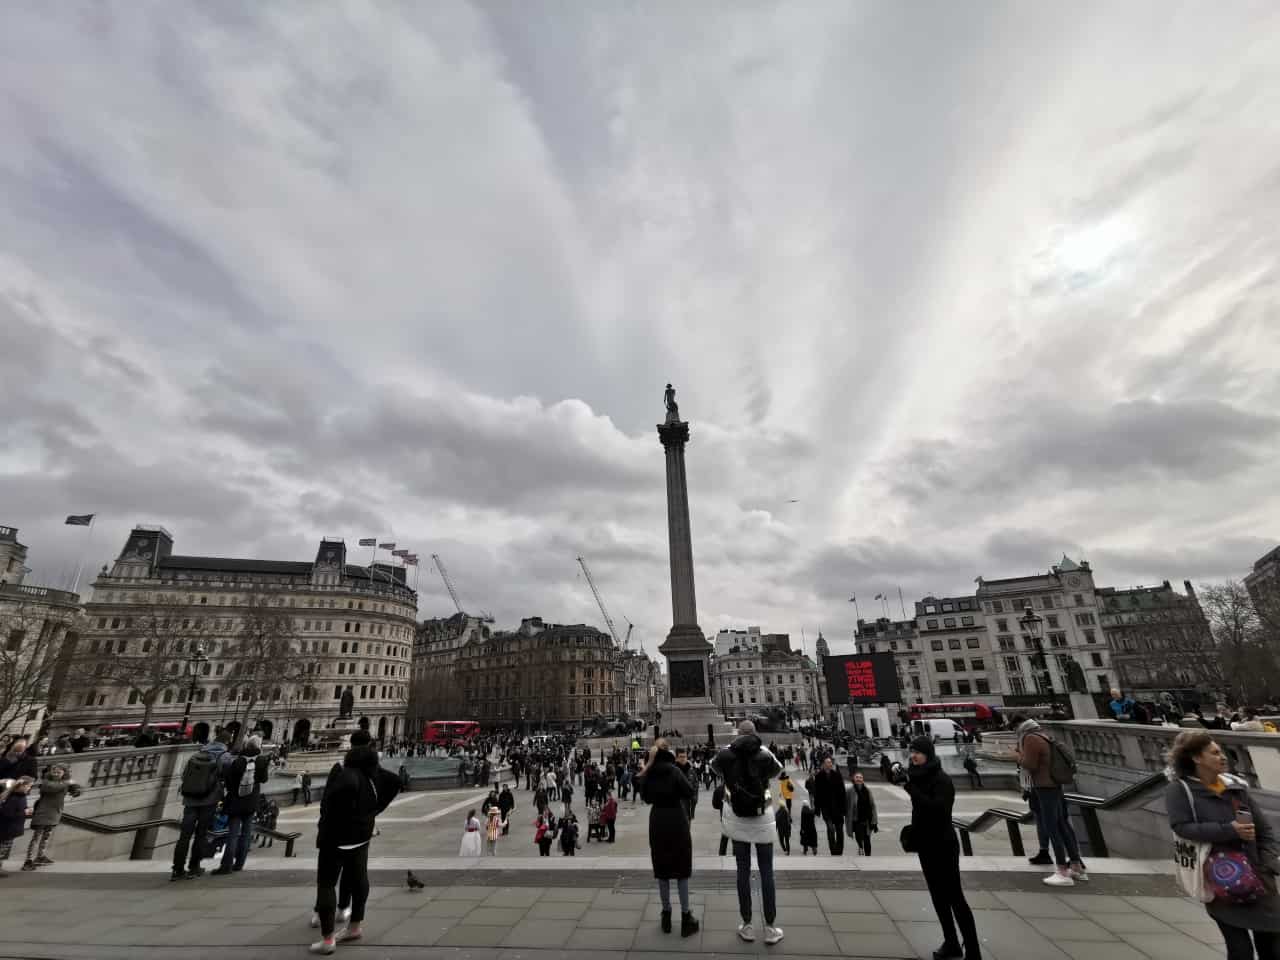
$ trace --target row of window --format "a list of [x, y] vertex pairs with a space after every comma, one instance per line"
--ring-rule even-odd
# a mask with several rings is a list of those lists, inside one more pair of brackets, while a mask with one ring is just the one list
[[[251, 690], [233, 687], [224, 691], [216, 687], [207, 689], [197, 687], [192, 698], [194, 704], [215, 703], [226, 701], [252, 700]], [[360, 687], [360, 699], [405, 699], [405, 688], [400, 686], [365, 684]], [[92, 690], [83, 697], [83, 706], [106, 706], [107, 694]], [[167, 688], [160, 694], [160, 701], [166, 705], [182, 702], [182, 692]], [[307, 685], [299, 690], [296, 697], [297, 701], [310, 701], [318, 699], [316, 689]], [[275, 688], [269, 697], [260, 699], [262, 703], [274, 703], [287, 699], [280, 688]], [[133, 706], [141, 704], [141, 698], [137, 690], [130, 690], [126, 699], [127, 705]], [[335, 686], [334, 700], [340, 699], [344, 688]]]
[[937, 685], [938, 689], [938, 695], [945, 697], [956, 695], [963, 696], [972, 694], [987, 695], [991, 693], [989, 681], [984, 678], [978, 678], [971, 683], [968, 679], [960, 679], [955, 682], [955, 691], [954, 695], [952, 681], [947, 680], [939, 681]]
[[[770, 690], [765, 693], [765, 703], [771, 704], [775, 702], [774, 695]], [[784, 691], [779, 691], [777, 703], [786, 703], [787, 699]], [[744, 691], [737, 691], [737, 704], [744, 704]], [[749, 703], [754, 704], [758, 703], [756, 693], [750, 690]], [[790, 692], [790, 702], [797, 702], [797, 691], [793, 688]]]
[[[985, 663], [983, 659], [976, 658], [969, 661], [968, 668], [974, 672], [981, 672], [985, 671]], [[965, 672], [966, 668], [966, 661], [962, 658], [955, 658], [950, 661], [951, 669], [955, 672]], [[934, 661], [934, 673], [944, 673], [948, 672], [948, 660], [939, 659]]]

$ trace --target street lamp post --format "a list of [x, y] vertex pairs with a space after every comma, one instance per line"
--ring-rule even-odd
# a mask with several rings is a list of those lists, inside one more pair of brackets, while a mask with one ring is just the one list
[[1041, 636], [1044, 620], [1029, 607], [1027, 607], [1022, 618], [1017, 621], [1024, 635], [1030, 638], [1035, 652], [1033, 658], [1033, 667], [1036, 666], [1034, 658], [1039, 658], [1040, 684], [1043, 692], [1051, 694], [1054, 692], [1051, 675], [1043, 649]]
[[190, 680], [186, 704], [180, 731], [185, 737], [190, 717], [197, 682], [201, 665], [209, 659], [205, 656], [203, 643], [196, 641], [192, 655], [187, 660], [190, 672]]

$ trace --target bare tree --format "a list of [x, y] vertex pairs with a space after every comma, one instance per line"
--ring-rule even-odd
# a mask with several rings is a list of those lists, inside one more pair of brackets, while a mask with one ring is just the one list
[[305, 681], [307, 658], [302, 654], [300, 641], [289, 609], [272, 602], [270, 595], [256, 594], [249, 597], [239, 631], [228, 645], [228, 656], [231, 662], [230, 679], [238, 691], [233, 719], [241, 721], [241, 736], [254, 709], [259, 703], [275, 701], [287, 696], [293, 687]]
[[44, 604], [23, 600], [15, 602], [0, 601], [0, 731], [5, 731], [29, 710], [45, 702], [58, 660], [66, 629], [75, 617], [73, 611], [61, 609]]
[[204, 641], [212, 626], [203, 613], [175, 596], [161, 594], [148, 603], [132, 605], [125, 621], [126, 636], [82, 637], [70, 675], [74, 690], [92, 689], [98, 686], [117, 686], [126, 688], [142, 706], [141, 733], [150, 727], [156, 705], [164, 691], [184, 682], [189, 658]]
[[1218, 650], [1224, 678], [1230, 692], [1241, 704], [1259, 701], [1275, 688], [1280, 671], [1273, 646], [1267, 643], [1267, 633], [1252, 599], [1242, 583], [1234, 580], [1203, 586], [1200, 591], [1201, 605], [1206, 615]]

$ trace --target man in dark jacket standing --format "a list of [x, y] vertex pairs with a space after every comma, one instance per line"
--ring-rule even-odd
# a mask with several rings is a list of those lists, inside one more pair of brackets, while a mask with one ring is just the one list
[[[199, 862], [205, 854], [206, 838], [217, 804], [223, 795], [223, 786], [218, 772], [227, 747], [218, 739], [213, 740], [188, 758], [179, 786], [184, 806], [183, 818], [178, 839], [175, 846], [170, 880], [192, 879], [204, 874]], [[183, 867], [185, 860], [188, 864], [184, 873]]]
[[844, 779], [834, 765], [833, 759], [828, 756], [822, 762], [822, 767], [814, 779], [814, 810], [826, 823], [829, 851], [833, 855], [843, 855], [846, 798]]
[[507, 784], [503, 784], [501, 791], [498, 797], [497, 804], [500, 810], [503, 823], [502, 833], [505, 837], [509, 832], [509, 815], [516, 805], [513, 795]]
[[19, 735], [11, 740], [5, 753], [0, 756], [0, 779], [17, 779], [24, 776], [37, 780], [37, 764], [35, 752], [31, 750], [29, 738], [24, 735]]
[[[359, 940], [362, 936], [362, 926], [369, 889], [367, 870], [368, 848], [373, 835], [376, 816], [386, 808], [399, 791], [400, 781], [396, 775], [381, 768], [377, 752], [366, 742], [349, 750], [341, 766], [332, 771], [325, 786], [317, 829], [317, 911], [323, 938], [309, 947], [313, 954], [332, 955], [338, 942]], [[351, 913], [348, 925], [342, 932], [334, 933], [337, 898], [336, 885], [341, 874], [344, 889], [351, 892]]]
[[225, 787], [224, 810], [228, 819], [228, 832], [220, 866], [211, 873], [216, 876], [242, 870], [248, 855], [252, 833], [252, 822], [261, 794], [261, 785], [267, 781], [269, 773], [268, 759], [261, 755], [261, 738], [252, 735], [246, 740], [241, 752], [226, 766], [224, 777]]

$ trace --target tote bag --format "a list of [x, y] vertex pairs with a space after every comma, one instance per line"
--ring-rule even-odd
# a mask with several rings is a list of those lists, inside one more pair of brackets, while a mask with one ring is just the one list
[[[1206, 867], [1211, 851], [1211, 843], [1187, 840], [1174, 834], [1173, 839], [1173, 857], [1178, 881], [1185, 893], [1203, 903], [1210, 903], [1214, 898], [1214, 891], [1206, 882]], [[1194, 818], [1198, 824], [1193, 797], [1185, 781], [1178, 780], [1187, 795], [1189, 805]]]

